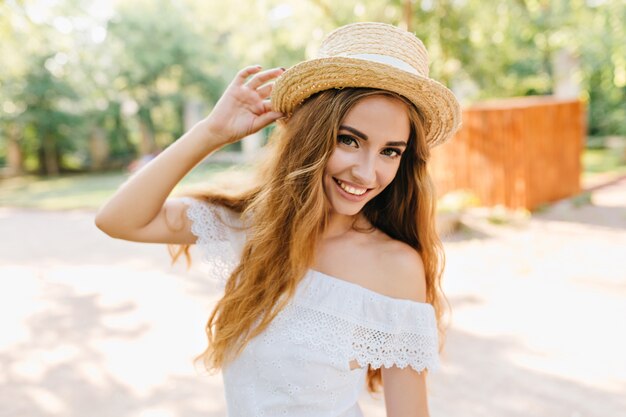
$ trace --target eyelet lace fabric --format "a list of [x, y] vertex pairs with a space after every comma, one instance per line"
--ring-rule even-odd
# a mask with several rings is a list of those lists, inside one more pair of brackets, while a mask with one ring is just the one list
[[[341, 360], [356, 359], [360, 366], [370, 365], [373, 369], [395, 366], [402, 368], [409, 366], [420, 372], [427, 368], [432, 371], [439, 366], [437, 350], [437, 331], [434, 310], [430, 304], [416, 302], [388, 297], [354, 284], [311, 269], [300, 286], [292, 303], [294, 322], [294, 330], [289, 333], [297, 340], [302, 340], [311, 345], [318, 345], [329, 354], [337, 354]], [[296, 325], [296, 323], [316, 323], [312, 326]]]
[[[294, 296], [263, 333], [251, 340], [239, 356], [222, 369], [227, 407], [229, 417], [286, 415], [298, 417], [363, 417], [357, 400], [365, 387], [367, 368], [393, 367], [411, 368], [419, 372], [436, 370], [439, 366], [437, 331], [434, 310], [430, 304], [389, 297], [350, 282], [310, 269], [299, 284]], [[192, 199], [186, 199], [188, 206], [187, 215], [192, 221], [192, 228], [204, 260], [211, 264], [211, 274], [223, 288], [233, 269], [237, 266], [245, 238], [245, 233], [227, 226], [242, 226], [236, 215], [225, 208]], [[350, 364], [354, 359], [359, 368], [351, 369]]]
[[208, 265], [210, 277], [216, 280], [220, 287], [224, 288], [227, 280], [234, 269], [238, 264], [240, 255], [235, 245], [242, 239], [241, 232], [237, 233], [230, 225], [241, 227], [241, 222], [234, 218], [226, 208], [190, 198], [181, 199], [188, 205], [187, 216], [192, 222], [191, 232], [197, 237], [196, 244], [200, 251], [203, 261]]

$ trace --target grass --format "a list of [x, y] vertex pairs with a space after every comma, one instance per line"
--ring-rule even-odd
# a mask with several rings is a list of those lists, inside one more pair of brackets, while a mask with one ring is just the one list
[[582, 157], [583, 171], [583, 178], [589, 177], [600, 174], [612, 173], [616, 175], [622, 174], [626, 174], [626, 166], [625, 155], [620, 155], [619, 151], [608, 149], [586, 149], [583, 153]]
[[[99, 208], [128, 177], [129, 173], [119, 172], [108, 173], [67, 175], [54, 178], [43, 178], [32, 176], [14, 178], [0, 181], [0, 206], [32, 208], [48, 210], [91, 209]], [[586, 149], [582, 155], [583, 171], [582, 179], [585, 180], [596, 176], [609, 174], [614, 175], [626, 174], [626, 164], [621, 156], [616, 151], [608, 149]], [[246, 169], [242, 166], [238, 167], [232, 164], [212, 162], [199, 165], [186, 176], [176, 189], [189, 186], [197, 186], [211, 181], [213, 177], [221, 173], [228, 172], [231, 168]]]
[[[8, 179], [0, 182], [0, 206], [5, 206], [51, 210], [88, 209], [95, 209], [101, 206], [130, 175], [126, 172], [119, 171], [117, 172], [64, 175], [53, 178], [45, 178], [34, 176], [28, 176]], [[198, 166], [187, 175], [176, 188], [198, 185], [209, 181], [216, 175], [227, 170], [233, 165], [222, 163], [207, 163]]]

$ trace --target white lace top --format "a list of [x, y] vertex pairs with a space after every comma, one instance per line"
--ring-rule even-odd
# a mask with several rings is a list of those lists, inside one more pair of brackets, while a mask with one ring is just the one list
[[[375, 368], [397, 366], [401, 368], [409, 366], [418, 371], [435, 369], [439, 366], [436, 324], [433, 307], [429, 304], [389, 297], [344, 280], [310, 269], [300, 284], [294, 297], [286, 308], [280, 312], [267, 329], [248, 344], [241, 355], [222, 369], [226, 400], [229, 417], [278, 416], [287, 415], [291, 417], [352, 417], [363, 416], [357, 401], [365, 387], [367, 367]], [[211, 273], [223, 287], [239, 261], [245, 238], [245, 231], [237, 231], [217, 219], [223, 219], [229, 225], [242, 226], [237, 214], [223, 207], [187, 198], [187, 216], [192, 220], [192, 231], [205, 261], [209, 264]], [[354, 358], [361, 368], [350, 370], [350, 363]]]

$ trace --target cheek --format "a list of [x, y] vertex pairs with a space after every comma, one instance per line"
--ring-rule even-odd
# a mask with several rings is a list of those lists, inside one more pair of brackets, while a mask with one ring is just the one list
[[325, 170], [327, 174], [333, 175], [345, 169], [351, 165], [350, 154], [346, 152], [342, 152], [339, 148], [336, 148], [331, 155], [327, 163]]
[[399, 164], [394, 166], [385, 167], [379, 171], [379, 183], [381, 184], [381, 188], [387, 187], [395, 178], [399, 171]]
[[[327, 163], [325, 170], [325, 174], [328, 176], [335, 176], [359, 162], [353, 159], [357, 157], [354, 153], [343, 151], [339, 148], [336, 148], [331, 155]], [[392, 164], [385, 161], [379, 161], [376, 170], [377, 180], [378, 184], [382, 190], [393, 181], [399, 170], [400, 163]], [[329, 178], [326, 186], [332, 185]]]

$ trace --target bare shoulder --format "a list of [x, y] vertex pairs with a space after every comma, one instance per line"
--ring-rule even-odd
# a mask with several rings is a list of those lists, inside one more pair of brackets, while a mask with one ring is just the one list
[[384, 244], [384, 254], [381, 258], [388, 278], [388, 291], [393, 297], [407, 299], [420, 302], [425, 302], [426, 298], [426, 283], [424, 266], [422, 258], [418, 251], [406, 243], [396, 240], [391, 239]]

